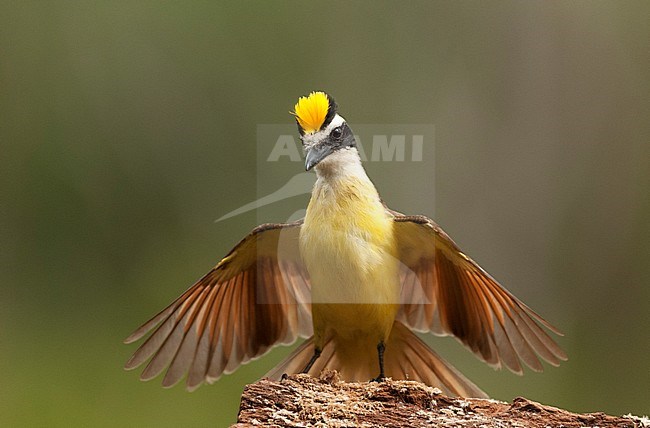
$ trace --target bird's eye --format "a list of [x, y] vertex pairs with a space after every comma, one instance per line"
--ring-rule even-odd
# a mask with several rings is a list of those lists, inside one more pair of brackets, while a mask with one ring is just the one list
[[336, 139], [337, 139], [341, 138], [342, 134], [342, 128], [340, 127], [335, 127], [331, 132], [331, 136]]

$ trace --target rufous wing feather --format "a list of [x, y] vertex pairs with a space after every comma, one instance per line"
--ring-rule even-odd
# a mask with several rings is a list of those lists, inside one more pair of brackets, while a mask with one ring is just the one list
[[542, 326], [556, 334], [561, 334], [558, 330], [505, 289], [476, 263], [462, 252], [446, 233], [432, 220], [423, 216], [406, 216], [393, 211], [388, 211], [394, 217], [399, 256], [402, 265], [401, 274], [402, 288], [400, 309], [397, 319], [409, 327], [422, 332], [429, 331], [439, 335], [453, 335], [480, 358], [495, 367], [505, 366], [515, 373], [522, 373], [521, 361], [537, 372], [543, 370], [540, 358], [555, 366], [567, 359], [566, 355], [553, 339], [546, 333]]
[[167, 307], [139, 328], [126, 339], [124, 343], [132, 343], [152, 332], [125, 365], [125, 369], [134, 369], [149, 360], [141, 376], [144, 381], [155, 377], [167, 368], [162, 384], [167, 387], [174, 385], [187, 373], [187, 386], [191, 391], [206, 381], [210, 383], [252, 359], [259, 357], [276, 345], [293, 343], [298, 337], [309, 337], [312, 333], [309, 277], [299, 257], [298, 236], [302, 220], [287, 224], [269, 224], [258, 226], [210, 271]]

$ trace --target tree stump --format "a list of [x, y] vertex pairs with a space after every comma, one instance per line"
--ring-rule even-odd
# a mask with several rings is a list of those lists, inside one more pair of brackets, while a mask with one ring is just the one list
[[537, 403], [521, 397], [515, 399], [510, 403], [487, 399], [470, 399], [444, 396], [439, 390], [414, 381], [395, 381], [388, 379], [382, 382], [350, 383], [341, 381], [336, 372], [324, 372], [319, 379], [305, 375], [291, 375], [280, 381], [263, 379], [246, 387], [242, 396], [236, 428], [255, 427], [427, 427], [435, 426], [452, 427], [595, 427], [650, 427], [650, 419], [631, 416], [615, 417], [600, 413], [578, 414]]

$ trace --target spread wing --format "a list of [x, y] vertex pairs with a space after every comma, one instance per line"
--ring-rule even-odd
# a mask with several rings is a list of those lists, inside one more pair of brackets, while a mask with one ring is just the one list
[[432, 220], [423, 216], [407, 216], [391, 211], [394, 218], [400, 260], [402, 264], [401, 275], [402, 286], [401, 305], [397, 319], [413, 329], [420, 331], [429, 331], [439, 335], [452, 335], [488, 364], [498, 367], [504, 364], [512, 371], [519, 374], [523, 372], [520, 360], [537, 372], [544, 370], [538, 356], [556, 367], [567, 356], [541, 326], [561, 336], [558, 330], [505, 289], [475, 262], [463, 253], [446, 233]]
[[141, 380], [150, 380], [168, 367], [162, 386], [169, 387], [178, 382], [187, 371], [187, 388], [193, 390], [206, 381], [211, 384], [224, 373], [230, 373], [242, 364], [262, 355], [276, 345], [293, 343], [298, 336], [309, 337], [312, 333], [309, 278], [300, 260], [298, 244], [298, 235], [303, 220], [287, 224], [266, 224], [257, 227], [239, 243], [217, 265], [166, 308], [143, 325], [127, 338], [124, 343], [131, 343], [141, 338], [149, 332], [154, 331], [126, 363], [125, 369], [134, 369], [151, 358], [141, 376]]

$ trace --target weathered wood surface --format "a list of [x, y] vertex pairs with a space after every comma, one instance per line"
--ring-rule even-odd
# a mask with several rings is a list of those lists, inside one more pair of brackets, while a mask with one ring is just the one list
[[450, 427], [650, 427], [649, 419], [630, 416], [616, 417], [600, 413], [578, 414], [541, 404], [519, 397], [509, 403], [492, 400], [447, 397], [438, 390], [413, 381], [392, 381], [361, 383], [348, 383], [340, 381], [336, 372], [328, 372], [319, 379], [304, 375], [292, 375], [279, 382], [264, 379], [246, 387], [242, 396], [237, 428], [252, 427], [427, 427], [435, 426]]

